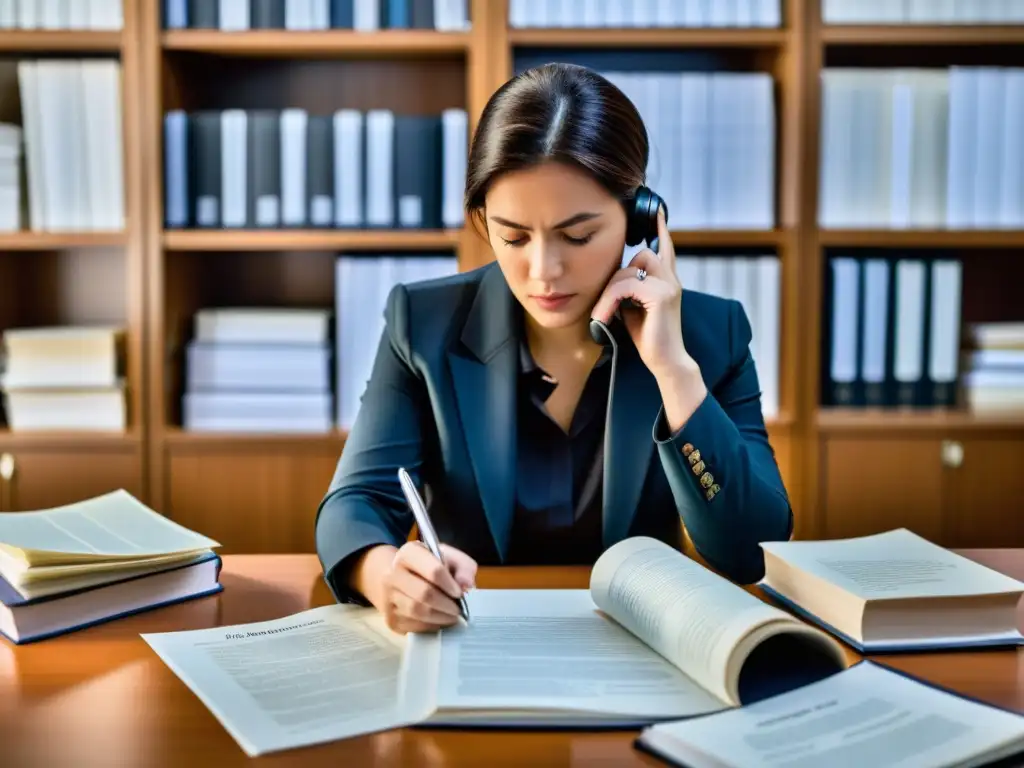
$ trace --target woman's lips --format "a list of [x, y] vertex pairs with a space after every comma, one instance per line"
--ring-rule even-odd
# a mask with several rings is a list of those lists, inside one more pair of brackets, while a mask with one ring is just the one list
[[552, 293], [553, 294], [535, 295], [532, 296], [533, 300], [543, 309], [549, 311], [555, 311], [564, 308], [573, 298], [574, 294]]

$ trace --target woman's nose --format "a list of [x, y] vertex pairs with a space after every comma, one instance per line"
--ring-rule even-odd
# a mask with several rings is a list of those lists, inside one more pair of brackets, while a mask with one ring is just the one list
[[562, 274], [563, 268], [557, 246], [549, 242], [544, 242], [538, 238], [531, 246], [529, 256], [530, 278], [539, 281], [549, 281], [558, 277]]

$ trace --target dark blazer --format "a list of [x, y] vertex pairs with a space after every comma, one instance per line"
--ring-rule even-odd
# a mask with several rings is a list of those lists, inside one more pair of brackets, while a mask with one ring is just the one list
[[[359, 550], [378, 543], [404, 544], [414, 523], [397, 480], [397, 469], [404, 466], [421, 489], [440, 540], [470, 554], [481, 565], [501, 564], [506, 556], [515, 506], [516, 390], [519, 368], [516, 302], [496, 262], [473, 271], [392, 289], [385, 310], [386, 326], [358, 415], [345, 444], [334, 477], [316, 515], [316, 546], [327, 580], [338, 600], [357, 599], [331, 569]], [[697, 551], [711, 566], [740, 583], [752, 583], [764, 575], [760, 541], [789, 539], [792, 531], [792, 511], [763, 422], [758, 381], [749, 348], [751, 329], [740, 303], [684, 289], [681, 322], [686, 347], [701, 369], [709, 394], [678, 434], [668, 434], [658, 387], [621, 325], [616, 326], [619, 350], [609, 403], [604, 471], [603, 543], [606, 548], [628, 536], [649, 535], [679, 548], [682, 544], [681, 518]]]

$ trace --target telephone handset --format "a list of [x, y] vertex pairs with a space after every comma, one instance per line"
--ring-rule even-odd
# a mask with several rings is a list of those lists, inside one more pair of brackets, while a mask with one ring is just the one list
[[[652, 250], [657, 251], [658, 224], [657, 217], [659, 206], [664, 210], [666, 222], [668, 221], [668, 209], [663, 199], [647, 187], [640, 185], [634, 195], [623, 202], [627, 215], [626, 245], [635, 246], [645, 241]], [[589, 328], [592, 338], [598, 343], [615, 346], [615, 342], [610, 329], [599, 320], [591, 319]]]

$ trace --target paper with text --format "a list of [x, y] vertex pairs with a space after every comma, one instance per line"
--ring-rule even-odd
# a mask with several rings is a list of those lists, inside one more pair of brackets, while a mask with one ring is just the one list
[[1018, 581], [937, 545], [906, 529], [897, 529], [883, 533], [848, 539], [809, 541], [768, 542], [761, 545], [764, 551], [807, 573], [819, 577], [865, 599], [925, 597], [1009, 593], [1021, 591], [1023, 585]]
[[215, 716], [249, 756], [320, 743], [407, 725], [427, 717], [426, 694], [404, 706], [397, 699], [397, 683], [403, 644], [402, 637], [389, 631], [376, 609], [347, 605], [330, 605], [272, 621], [183, 632], [148, 634], [141, 636]]
[[144, 505], [123, 489], [72, 504], [46, 510], [0, 514], [0, 547], [12, 558], [32, 566], [121, 558], [128, 559], [155, 556], [178, 555], [219, 547], [219, 542], [181, 526]]
[[646, 730], [641, 739], [665, 754], [697, 768], [708, 766], [730, 767], [817, 768], [824, 766], [863, 766], [898, 765], [902, 768], [927, 768], [986, 764], [995, 756], [1006, 756], [1020, 749], [1024, 735], [1024, 718], [943, 692], [866, 660], [826, 679], [761, 702], [694, 721], [657, 724]]
[[738, 647], [757, 627], [783, 622], [792, 631], [798, 631], [791, 616], [767, 604], [660, 541], [644, 537], [624, 540], [607, 551], [597, 562], [591, 576], [591, 593], [597, 606], [723, 701], [738, 705], [735, 682], [731, 667]]
[[483, 590], [469, 593], [470, 623], [434, 636], [410, 636], [407, 652], [411, 670], [436, 664], [436, 707], [444, 713], [472, 709], [479, 711], [585, 713], [646, 718], [683, 716], [719, 710], [725, 705], [613, 621], [599, 614], [586, 590]]

